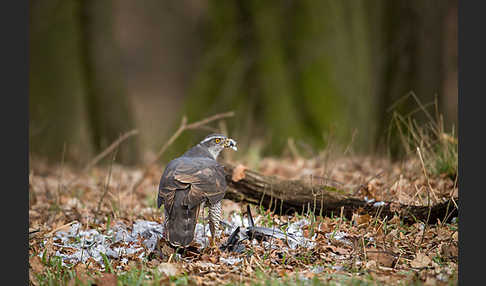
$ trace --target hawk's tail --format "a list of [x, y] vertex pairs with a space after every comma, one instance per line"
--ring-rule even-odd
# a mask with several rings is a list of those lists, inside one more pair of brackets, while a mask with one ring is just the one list
[[185, 247], [191, 243], [194, 237], [195, 227], [196, 226], [199, 209], [199, 204], [191, 209], [183, 203], [184, 199], [188, 194], [190, 189], [189, 188], [185, 190], [178, 190], [175, 192], [174, 201], [171, 212], [167, 220], [167, 212], [166, 215], [167, 239], [172, 245], [177, 246]]

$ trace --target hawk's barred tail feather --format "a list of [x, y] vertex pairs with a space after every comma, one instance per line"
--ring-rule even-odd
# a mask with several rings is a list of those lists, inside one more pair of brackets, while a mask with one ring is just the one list
[[186, 205], [183, 204], [184, 198], [188, 195], [189, 189], [184, 190], [179, 190], [175, 192], [174, 202], [172, 206], [172, 210], [165, 212], [167, 218], [168, 214], [168, 220], [166, 217], [166, 232], [168, 241], [173, 245], [185, 247], [191, 243], [194, 237], [195, 226], [196, 226], [199, 209], [199, 205], [191, 209]]

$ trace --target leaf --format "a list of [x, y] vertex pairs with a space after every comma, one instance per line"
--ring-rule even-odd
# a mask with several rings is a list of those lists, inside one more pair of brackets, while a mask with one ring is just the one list
[[117, 284], [117, 277], [115, 274], [109, 273], [107, 273], [100, 277], [96, 280], [96, 284], [100, 286], [116, 286]]
[[77, 279], [78, 279], [81, 281], [85, 281], [89, 278], [86, 269], [86, 265], [83, 264], [83, 263], [79, 263], [75, 265], [74, 268], [76, 275]]
[[376, 261], [377, 265], [378, 265], [386, 267], [392, 267], [396, 260], [395, 256], [391, 254], [385, 252], [379, 251], [368, 252], [367, 255], [368, 259]]
[[177, 276], [181, 271], [178, 264], [172, 263], [161, 263], [157, 268], [159, 271], [167, 276]]
[[370, 260], [365, 264], [365, 268], [368, 269], [375, 269], [377, 266], [377, 262], [374, 260]]
[[452, 235], [453, 240], [456, 242], [458, 242], [458, 232], [457, 231], [453, 233], [455, 234]]
[[29, 262], [30, 266], [35, 273], [42, 273], [44, 269], [44, 266], [42, 262], [40, 257], [38, 256], [34, 256], [29, 259]]
[[439, 240], [446, 240], [450, 239], [451, 235], [450, 231], [447, 231], [449, 230], [443, 228], [439, 228], [437, 231], [437, 236], [435, 237]]
[[453, 258], [458, 257], [458, 247], [455, 245], [451, 243], [452, 244], [443, 244], [441, 248], [441, 254], [444, 256], [448, 258]]
[[411, 267], [418, 268], [420, 268], [427, 267], [432, 261], [426, 254], [422, 253], [417, 253], [417, 254], [414, 260], [412, 261], [411, 262]]
[[234, 169], [232, 175], [232, 180], [235, 182], [237, 182], [245, 178], [245, 174], [244, 171], [248, 168], [241, 164], [238, 164]]
[[336, 253], [342, 255], [346, 255], [350, 253], [350, 250], [347, 249], [342, 247], [335, 247], [337, 248], [333, 251]]
[[29, 270], [29, 283], [34, 284], [32, 285], [36, 286], [40, 285], [39, 282], [37, 278], [32, 270]]
[[[394, 215], [392, 219], [389, 220], [389, 223], [392, 224], [400, 224], [400, 220], [399, 216], [395, 215]], [[392, 206], [393, 203], [390, 204], [390, 208], [391, 210]]]
[[367, 223], [371, 220], [371, 216], [368, 214], [364, 214], [362, 215], [357, 215], [355, 218], [355, 222], [356, 220], [357, 225], [359, 225]]

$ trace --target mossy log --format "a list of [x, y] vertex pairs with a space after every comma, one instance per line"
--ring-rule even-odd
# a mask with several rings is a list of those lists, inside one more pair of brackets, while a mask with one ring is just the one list
[[[454, 203], [450, 200], [429, 206], [404, 205], [397, 202], [376, 202], [370, 203], [354, 195], [352, 191], [348, 191], [329, 186], [313, 184], [300, 180], [287, 180], [278, 178], [274, 176], [267, 176], [251, 170], [245, 169], [243, 178], [233, 179], [233, 171], [235, 166], [225, 163], [225, 169], [229, 187], [224, 198], [239, 202], [245, 202], [261, 206], [278, 214], [306, 213], [310, 211], [316, 215], [327, 216], [340, 216], [342, 211], [344, 216], [349, 219], [357, 212], [369, 214], [375, 216], [392, 218], [394, 214], [399, 215], [405, 223], [424, 222], [434, 224], [438, 221], [449, 220], [457, 215], [457, 210]], [[458, 199], [454, 198], [456, 204]]]

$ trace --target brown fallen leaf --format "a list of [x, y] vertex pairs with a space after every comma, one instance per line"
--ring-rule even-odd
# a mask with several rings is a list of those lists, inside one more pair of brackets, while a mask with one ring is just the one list
[[30, 283], [35, 286], [36, 286], [40, 285], [38, 279], [37, 281], [37, 277], [35, 277], [34, 273], [30, 268], [29, 270], [29, 283]]
[[237, 182], [246, 177], [244, 171], [248, 168], [241, 164], [238, 164], [234, 169], [232, 175], [232, 180], [235, 182]]
[[[203, 279], [202, 277], [196, 276], [192, 276], [191, 278], [195, 280], [196, 285], [203, 285], [204, 280]], [[162, 284], [160, 285], [168, 285], [164, 283]], [[168, 280], [167, 282], [169, 282]]]
[[156, 253], [157, 254], [162, 257], [169, 257], [175, 253], [175, 251], [169, 244], [165, 239], [160, 239], [157, 241], [156, 250], [157, 250]]
[[287, 275], [287, 271], [285, 269], [281, 269], [277, 271], [277, 272], [280, 278], [281, 277], [285, 277]]
[[434, 285], [438, 285], [437, 281], [434, 277], [434, 276], [427, 275], [426, 280], [425, 279], [424, 285], [430, 286]]
[[210, 256], [209, 258], [209, 262], [210, 261], [214, 264], [218, 263], [219, 260], [218, 257], [214, 256]]
[[455, 234], [452, 235], [453, 240], [456, 242], [458, 241], [458, 232], [457, 231], [453, 233]]
[[181, 271], [180, 267], [178, 264], [174, 263], [162, 263], [156, 268], [162, 273], [163, 273], [167, 276], [174, 276], [178, 275]]
[[364, 214], [362, 215], [357, 215], [355, 218], [355, 222], [356, 220], [357, 225], [359, 225], [367, 223], [371, 220], [371, 216], [368, 214]]
[[306, 272], [304, 272], [303, 275], [305, 277], [309, 279], [315, 278], [313, 277], [317, 275], [316, 274], [312, 272], [308, 271]]
[[107, 273], [102, 276], [96, 279], [96, 284], [100, 286], [116, 286], [117, 284], [117, 277], [115, 274], [109, 273]]
[[342, 255], [346, 255], [350, 253], [351, 251], [348, 249], [341, 247], [336, 247], [335, 250], [332, 250], [336, 253]]
[[[394, 215], [392, 219], [390, 219], [388, 223], [391, 224], [400, 224], [400, 217], [396, 215]], [[391, 203], [390, 206], [390, 210], [392, 207], [391, 205], [395, 203]]]
[[417, 254], [414, 260], [411, 261], [411, 267], [418, 268], [420, 268], [427, 267], [432, 261], [426, 254], [422, 253], [417, 253]]
[[368, 252], [367, 253], [367, 259], [376, 261], [377, 265], [392, 268], [396, 260], [395, 256], [389, 253], [380, 251], [370, 251]]
[[449, 243], [451, 244], [443, 244], [441, 248], [441, 254], [446, 257], [449, 258], [453, 258], [458, 257], [458, 248], [455, 244]]
[[40, 257], [38, 256], [34, 256], [30, 258], [29, 261], [30, 266], [34, 272], [35, 273], [42, 273], [44, 269], [44, 265], [43, 265]]
[[89, 277], [86, 270], [86, 265], [82, 263], [79, 263], [74, 266], [74, 269], [76, 273], [76, 277], [81, 281], [85, 282], [87, 281]]
[[437, 231], [437, 236], [435, 237], [439, 240], [446, 240], [450, 239], [451, 235], [450, 231], [447, 231], [449, 230], [443, 228], [439, 228]]
[[235, 212], [241, 211], [241, 205], [233, 201], [227, 199], [223, 199], [221, 204], [222, 206], [223, 212], [225, 215], [229, 215], [230, 213]]
[[370, 260], [365, 264], [365, 268], [368, 269], [375, 269], [377, 266], [377, 262], [374, 260]]
[[[392, 202], [391, 204], [390, 202], [389, 209], [390, 207], [390, 212], [395, 213], [399, 213], [400, 209], [401, 211], [400, 204], [396, 202]], [[393, 216], [396, 217], [398, 218], [398, 216]]]

